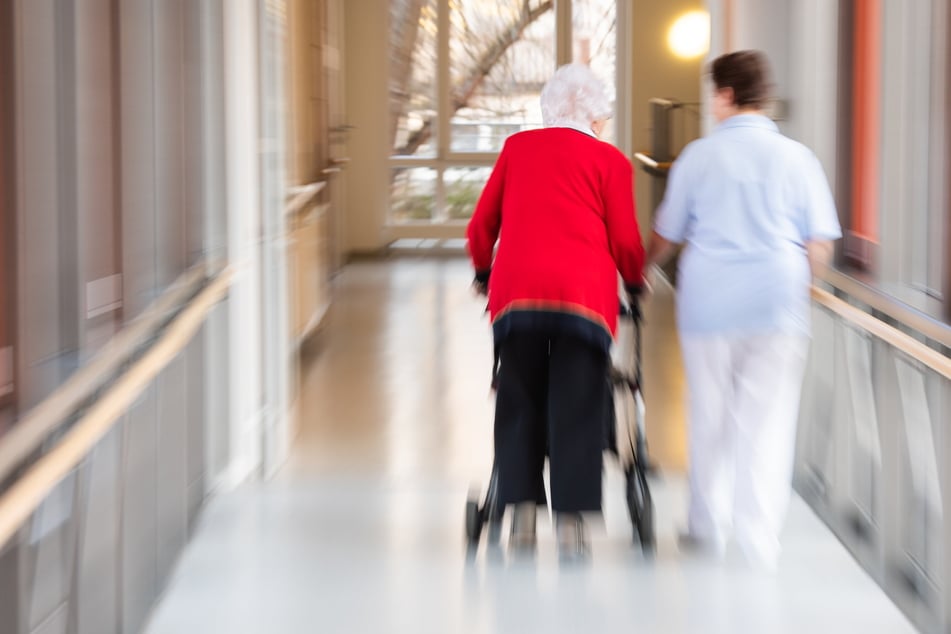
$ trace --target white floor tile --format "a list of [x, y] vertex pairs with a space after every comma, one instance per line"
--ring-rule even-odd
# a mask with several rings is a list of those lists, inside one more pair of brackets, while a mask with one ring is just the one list
[[[513, 559], [500, 547], [467, 554], [463, 536], [464, 501], [471, 482], [487, 479], [491, 460], [490, 337], [479, 301], [467, 289], [470, 273], [464, 260], [396, 260], [386, 264], [360, 263], [344, 271], [326, 337], [303, 379], [300, 434], [292, 460], [274, 481], [250, 484], [212, 500], [147, 631], [152, 634], [364, 632], [451, 633], [597, 632], [690, 633], [911, 632], [915, 630], [801, 501], [793, 502], [780, 572], [773, 578], [747, 570], [732, 552], [722, 563], [682, 556], [673, 539], [684, 515], [683, 426], [653, 424], [650, 437], [667, 471], [653, 483], [660, 537], [657, 557], [647, 561], [631, 543], [620, 474], [606, 462], [605, 520], [593, 527], [593, 560], [583, 567], [560, 567], [546, 519], [535, 558]], [[681, 388], [658, 374], [671, 371], [669, 364], [654, 377], [653, 400]], [[679, 404], [668, 404], [666, 416], [676, 420]]]

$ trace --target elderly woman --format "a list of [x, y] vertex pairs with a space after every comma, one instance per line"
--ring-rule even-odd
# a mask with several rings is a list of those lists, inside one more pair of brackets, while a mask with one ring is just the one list
[[588, 549], [580, 513], [601, 510], [603, 427], [609, 410], [608, 355], [619, 312], [617, 271], [631, 288], [641, 285], [644, 253], [635, 214], [631, 163], [615, 147], [597, 139], [612, 111], [603, 85], [587, 67], [573, 63], [559, 69], [541, 92], [541, 104], [545, 128], [516, 134], [508, 138], [483, 192], [467, 230], [469, 252], [476, 271], [476, 285], [487, 290], [495, 342], [500, 354], [495, 423], [495, 447], [502, 505], [515, 505], [510, 545], [534, 548], [537, 505], [546, 503], [542, 469], [548, 449], [552, 508], [555, 513], [559, 551], [563, 558], [583, 557]]
[[840, 230], [831, 193], [819, 161], [806, 147], [783, 136], [762, 111], [768, 95], [767, 62], [757, 51], [740, 51], [722, 56], [712, 63], [713, 113], [719, 124], [710, 135], [687, 146], [672, 167], [664, 200], [658, 212], [649, 251], [652, 264], [665, 261], [673, 243], [687, 243], [680, 262], [678, 289], [678, 323], [690, 397], [690, 497], [687, 533], [681, 536], [683, 546], [722, 553], [731, 527], [741, 549], [758, 568], [775, 569], [780, 551], [778, 536], [788, 504], [798, 406], [808, 345], [810, 266], [827, 259]]

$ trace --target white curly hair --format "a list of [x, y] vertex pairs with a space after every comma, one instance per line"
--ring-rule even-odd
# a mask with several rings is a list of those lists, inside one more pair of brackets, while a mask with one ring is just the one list
[[572, 63], [560, 67], [542, 89], [540, 100], [543, 122], [546, 127], [582, 127], [588, 130], [593, 122], [610, 118], [614, 112], [604, 84], [587, 65]]

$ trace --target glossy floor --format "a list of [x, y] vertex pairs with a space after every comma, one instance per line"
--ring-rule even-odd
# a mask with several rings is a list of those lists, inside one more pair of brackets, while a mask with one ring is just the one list
[[464, 500], [471, 483], [486, 480], [491, 459], [490, 338], [480, 302], [468, 292], [469, 270], [464, 260], [403, 258], [350, 265], [341, 276], [334, 310], [301, 380], [299, 433], [291, 461], [275, 480], [248, 485], [212, 500], [164, 598], [153, 615], [150, 633], [471, 632], [648, 632], [652, 633], [913, 632], [912, 627], [798, 498], [790, 513], [781, 568], [775, 578], [747, 570], [731, 553], [723, 563], [681, 555], [674, 539], [684, 511], [682, 389], [667, 292], [659, 293], [648, 310], [646, 357], [651, 448], [664, 470], [653, 484], [658, 515], [659, 547], [655, 560], [645, 560], [631, 544], [619, 473], [606, 461], [605, 520], [593, 526], [593, 558], [587, 566], [560, 567], [546, 519], [536, 557], [516, 560], [499, 547], [467, 553], [462, 536]]

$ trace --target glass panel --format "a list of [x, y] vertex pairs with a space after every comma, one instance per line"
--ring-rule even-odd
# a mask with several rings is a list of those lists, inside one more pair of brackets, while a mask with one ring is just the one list
[[12, 411], [3, 411], [8, 407], [12, 407], [14, 395], [14, 356], [13, 352], [14, 336], [13, 320], [15, 313], [15, 297], [12, 286], [15, 262], [12, 251], [13, 246], [12, 213], [7, 214], [4, 199], [2, 160], [0, 160], [0, 437], [5, 432], [12, 417]]
[[430, 157], [436, 154], [436, 127], [437, 103], [436, 94], [437, 60], [436, 38], [437, 30], [437, 0], [391, 0], [390, 7], [391, 26], [390, 43], [390, 100], [391, 146], [393, 155]]
[[934, 119], [931, 126], [935, 133], [942, 131], [942, 138], [935, 134], [929, 164], [931, 170], [930, 179], [932, 190], [929, 205], [930, 217], [927, 237], [929, 241], [927, 267], [928, 289], [948, 302], [948, 271], [944, 270], [948, 255], [946, 246], [949, 241], [949, 205], [951, 201], [951, 190], [948, 179], [951, 165], [951, 64], [949, 60], [951, 51], [951, 2], [933, 4], [934, 16], [933, 27], [935, 40], [932, 56], [932, 76], [933, 92], [932, 115]]
[[451, 150], [465, 152], [494, 152], [500, 150], [505, 138], [518, 131], [541, 127], [542, 122], [539, 101], [541, 88], [555, 67], [555, 17], [552, 3], [538, 0], [455, 0], [451, 6], [450, 64], [452, 117], [451, 122]]
[[[609, 95], [613, 96], [617, 94], [616, 84], [617, 18], [617, 0], [573, 0], [572, 32], [573, 36], [573, 61], [589, 65], [595, 73], [605, 83]], [[601, 139], [615, 144], [617, 138], [615, 117], [606, 124]]]
[[398, 168], [393, 170], [393, 176], [391, 184], [391, 217], [394, 222], [402, 222], [424, 220], [431, 220], [434, 216], [438, 173], [435, 169], [427, 168]]
[[945, 317], [951, 321], [951, 248], [948, 244], [948, 238], [951, 234], [951, 186], [947, 183], [951, 182], [951, 61], [951, 6], [947, 4], [944, 34], [946, 50], [943, 58], [945, 62], [945, 132], [944, 175], [938, 175], [938, 179], [943, 181], [945, 185], [945, 197], [944, 204], [945, 212], [942, 230], [934, 233], [936, 240], [945, 235], [944, 243], [939, 243], [935, 252], [935, 260], [938, 253], [943, 253], [944, 267], [942, 275], [944, 293]]
[[70, 564], [74, 559], [76, 520], [76, 510], [74, 506], [76, 479], [74, 470], [46, 496], [25, 528], [28, 533], [29, 562], [23, 579], [27, 583], [22, 587], [27, 593], [27, 619], [29, 626], [25, 631], [34, 631], [47, 619], [56, 618], [62, 604], [70, 599]]
[[12, 7], [0, 8], [0, 437], [12, 423], [13, 417], [12, 406], [14, 395], [14, 363], [13, 350], [15, 329], [14, 324], [16, 294], [14, 290], [16, 275], [14, 204], [12, 186], [14, 181], [13, 158], [12, 152], [14, 133], [13, 66]]
[[[948, 384], [927, 370], [893, 353], [898, 379], [905, 445], [907, 449], [905, 477], [907, 482], [901, 490], [902, 546], [907, 554], [913, 557], [928, 575], [936, 574], [940, 566], [940, 544], [944, 512], [941, 493], [935, 430], [941, 408], [933, 409], [933, 401], [940, 402], [940, 389]], [[938, 398], [930, 399], [929, 394]]]
[[470, 219], [480, 195], [491, 172], [491, 167], [465, 167], [447, 169], [444, 175], [444, 180], [446, 191], [446, 197], [447, 215], [450, 220]]

